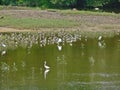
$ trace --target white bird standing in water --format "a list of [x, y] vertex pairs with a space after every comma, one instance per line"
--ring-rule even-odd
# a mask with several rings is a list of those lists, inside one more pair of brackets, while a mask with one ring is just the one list
[[44, 67], [45, 69], [49, 69], [50, 67], [46, 65], [46, 61], [44, 61]]
[[5, 55], [6, 53], [5, 49], [4, 51], [2, 51], [1, 55]]
[[44, 79], [46, 79], [47, 74], [50, 70], [49, 69], [50, 67], [45, 64], [48, 62], [44, 61], [44, 69], [45, 67], [44, 75]]
[[99, 36], [98, 39], [99, 41], [102, 40], [102, 36]]
[[3, 47], [7, 47], [6, 46], [3, 42], [2, 45]]
[[58, 40], [58, 43], [61, 43], [62, 41], [62, 39], [60, 37]]

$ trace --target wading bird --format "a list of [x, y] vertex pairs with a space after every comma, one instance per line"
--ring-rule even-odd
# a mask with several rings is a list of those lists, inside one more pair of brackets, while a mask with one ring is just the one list
[[50, 67], [45, 64], [48, 62], [44, 61], [44, 67], [45, 69], [49, 69]]

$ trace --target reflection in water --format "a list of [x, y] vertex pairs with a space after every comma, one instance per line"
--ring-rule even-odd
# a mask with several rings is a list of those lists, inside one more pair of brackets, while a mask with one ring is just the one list
[[26, 64], [23, 60], [21, 63], [22, 68], [24, 69], [26, 65]]
[[49, 34], [41, 33], [33, 33], [35, 34], [29, 33], [18, 33], [0, 34], [0, 53], [4, 52], [2, 51], [6, 51], [5, 55], [0, 54], [0, 90], [119, 90], [120, 88], [120, 65], [119, 61], [120, 57], [120, 44], [119, 39], [120, 41], [120, 37], [119, 35], [109, 38], [101, 36], [97, 38], [90, 38], [86, 36], [82, 36], [82, 35], [78, 33], [72, 34], [61, 32], [57, 33], [59, 34], [53, 33], [47, 33]]
[[15, 62], [13, 62], [12, 69], [12, 71], [16, 72], [18, 70]]
[[4, 72], [8, 72], [10, 69], [9, 65], [7, 63], [3, 62], [1, 62], [1, 71]]
[[61, 90], [65, 88], [63, 87], [65, 83], [66, 85], [66, 76], [67, 72], [66, 69], [67, 63], [65, 59], [64, 55], [60, 55], [62, 56], [58, 56], [57, 59], [57, 76], [58, 86], [58, 90], [61, 89]]
[[91, 66], [93, 66], [95, 63], [95, 59], [91, 56], [90, 58], [89, 56], [89, 61]]
[[46, 77], [48, 73], [50, 70], [49, 69], [45, 69], [44, 74], [44, 78], [46, 81]]
[[58, 50], [61, 51], [62, 50], [62, 46], [58, 45], [57, 46]]
[[106, 46], [105, 42], [104, 41], [100, 41], [99, 40], [98, 45], [100, 48], [105, 48]]

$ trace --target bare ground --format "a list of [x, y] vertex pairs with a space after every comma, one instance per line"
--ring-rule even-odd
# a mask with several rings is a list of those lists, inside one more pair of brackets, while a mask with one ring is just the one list
[[[0, 10], [0, 16], [8, 15], [13, 16], [17, 18], [29, 18], [27, 17], [34, 18], [48, 18], [57, 19], [55, 18], [60, 19], [67, 19], [75, 21], [81, 24], [82, 25], [72, 28], [65, 28], [65, 30], [76, 30], [80, 29], [78, 30], [91, 31], [95, 32], [98, 31], [120, 31], [120, 15], [117, 16], [119, 17], [114, 16], [110, 16], [98, 15], [79, 14], [63, 14], [59, 12], [53, 12], [45, 10]], [[33, 30], [29, 30], [23, 29], [24, 30], [10, 28], [6, 27], [0, 27], [0, 32], [12, 32], [19, 31], [17, 32], [24, 31], [31, 31]], [[50, 28], [40, 28], [39, 30], [45, 31], [49, 31], [53, 29], [52, 28], [48, 29]], [[61, 28], [56, 28], [57, 30], [61, 30]]]

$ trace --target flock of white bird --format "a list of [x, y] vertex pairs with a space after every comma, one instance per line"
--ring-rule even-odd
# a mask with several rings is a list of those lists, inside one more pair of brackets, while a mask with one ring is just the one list
[[[73, 43], [77, 41], [82, 41], [83, 39], [86, 43], [88, 41], [88, 37], [87, 36], [81, 37], [83, 36], [79, 33], [76, 33], [72, 34], [64, 32], [52, 33], [53, 32], [49, 33], [44, 33], [40, 32], [38, 33], [16, 33], [4, 34], [0, 34], [0, 48], [1, 56], [5, 56], [7, 52], [8, 47], [9, 48], [14, 49], [20, 46], [27, 48], [31, 48], [33, 45], [37, 45], [41, 47], [43, 47], [47, 45], [55, 44], [58, 50], [58, 51], [62, 51], [63, 47], [66, 44], [64, 43], [71, 45], [69, 46], [73, 46]], [[106, 46], [105, 40], [104, 40], [103, 36], [98, 36], [97, 40], [98, 44], [98, 47], [103, 48], [107, 47]], [[48, 66], [46, 61], [44, 61], [44, 77], [46, 80], [46, 76], [50, 70], [50, 67]], [[5, 63], [2, 63], [1, 70], [4, 71], [9, 71], [10, 66]], [[94, 65], [95, 61], [93, 57], [90, 57], [89, 60], [92, 66]], [[16, 65], [15, 61], [12, 66], [14, 71], [17, 71], [18, 70], [16, 66]], [[25, 63], [24, 64], [23, 62], [22, 67], [25, 67]], [[83, 42], [81, 46], [85, 46], [83, 44]]]
[[2, 51], [1, 55], [7, 54], [6, 53], [6, 49], [8, 48], [15, 49], [15, 48], [20, 46], [30, 48], [34, 45], [39, 45], [40, 47], [44, 47], [44, 46], [52, 44], [56, 44], [59, 51], [63, 50], [62, 49], [62, 45], [63, 47], [64, 43], [69, 43], [72, 47], [72, 42], [76, 42], [78, 40], [76, 39], [81, 40], [81, 35], [79, 34], [72, 34], [63, 32], [53, 33], [55, 32], [51, 33], [53, 32], [49, 33], [45, 33], [39, 32], [37, 33], [16, 33], [4, 34], [6, 33], [2, 34], [1, 32], [0, 37], [0, 51]]
[[[2, 34], [1, 32], [0, 37], [0, 51], [2, 56], [6, 54], [7, 52], [6, 50], [9, 48], [14, 49], [20, 46], [27, 48], [31, 48], [33, 45], [37, 45], [41, 47], [43, 47], [47, 45], [55, 44], [56, 45], [58, 50], [61, 51], [62, 51], [63, 47], [65, 43], [70, 44], [68, 45], [73, 46], [73, 43], [77, 41], [78, 39], [79, 41], [83, 40], [87, 42], [88, 41], [88, 37], [87, 36], [83, 36], [79, 33], [78, 32], [76, 33], [72, 33], [71, 35], [71, 33], [60, 31], [62, 32], [54, 33], [55, 32], [48, 33], [44, 33], [40, 32], [36, 33], [18, 33]], [[102, 48], [106, 47], [105, 41], [104, 41], [102, 36], [99, 36], [98, 39], [98, 45], [101, 49]]]

